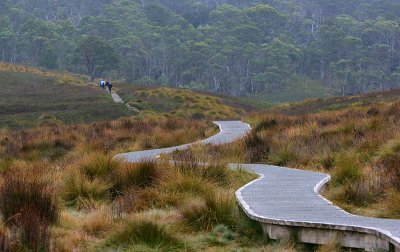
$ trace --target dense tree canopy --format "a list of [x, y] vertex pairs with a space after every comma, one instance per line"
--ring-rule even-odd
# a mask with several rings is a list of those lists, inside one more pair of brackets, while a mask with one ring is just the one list
[[113, 48], [100, 38], [91, 36], [86, 38], [79, 42], [75, 53], [75, 63], [79, 64], [84, 65], [92, 81], [100, 74], [107, 70], [118, 69], [119, 58], [114, 48]]
[[[146, 84], [155, 84], [195, 88], [235, 95], [266, 92], [284, 87], [295, 77], [321, 82], [343, 94], [356, 94], [374, 90], [383, 90], [400, 86], [400, 1], [393, 0], [201, 0], [5, 0], [0, 1], [0, 60], [45, 67], [51, 69], [64, 69], [76, 72], [87, 72], [92, 78], [105, 71], [114, 78]], [[77, 53], [83, 56], [85, 45], [92, 48], [91, 55], [100, 64], [90, 65], [81, 58], [77, 61]]]

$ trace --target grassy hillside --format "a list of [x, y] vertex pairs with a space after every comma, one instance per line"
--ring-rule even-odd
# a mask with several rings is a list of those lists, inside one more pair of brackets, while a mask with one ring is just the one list
[[124, 116], [155, 117], [176, 117], [192, 119], [224, 120], [239, 119], [248, 111], [253, 111], [270, 105], [260, 101], [254, 102], [250, 99], [242, 99], [216, 95], [184, 89], [179, 89], [160, 87], [146, 87], [128, 84], [116, 84], [115, 89], [127, 104], [138, 109], [139, 114], [129, 110], [123, 105], [114, 103], [109, 94], [99, 89], [94, 83], [89, 83], [86, 77], [65, 72], [52, 72], [30, 67], [0, 63], [0, 87], [3, 94], [0, 98], [0, 127], [22, 128], [39, 126], [48, 123], [65, 123], [69, 124], [90, 122], [102, 120], [113, 120]]
[[384, 92], [376, 92], [358, 96], [354, 96], [336, 97], [321, 99], [309, 99], [301, 102], [295, 103], [288, 103], [280, 104], [274, 107], [272, 111], [279, 113], [283, 113], [289, 115], [298, 115], [303, 114], [316, 113], [326, 111], [337, 111], [342, 110], [346, 108], [363, 106], [384, 104], [389, 102], [396, 101], [400, 99], [400, 89], [395, 89], [390, 91]]
[[126, 107], [120, 104], [115, 104], [109, 95], [95, 87], [85, 83], [85, 78], [65, 73], [59, 73], [45, 72], [38, 69], [19, 66], [2, 64], [0, 67], [0, 87], [1, 91], [0, 102], [0, 127], [32, 127], [47, 123], [76, 123], [115, 119], [130, 114]]
[[162, 87], [144, 87], [135, 85], [121, 84], [117, 86], [118, 92], [128, 104], [140, 110], [142, 116], [154, 114], [159, 114], [167, 116], [176, 116], [184, 118], [201, 119], [237, 119], [245, 113], [243, 109], [247, 106], [237, 100], [220, 97], [211, 94], [201, 93], [185, 89], [177, 89]]

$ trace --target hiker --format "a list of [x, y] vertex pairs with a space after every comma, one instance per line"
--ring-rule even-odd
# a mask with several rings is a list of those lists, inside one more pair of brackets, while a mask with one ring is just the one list
[[112, 93], [112, 86], [113, 88], [112, 82], [109, 82], [108, 88], [110, 93]]
[[104, 89], [104, 87], [105, 83], [103, 79], [101, 79], [100, 82], [100, 88]]
[[109, 87], [110, 83], [111, 82], [107, 81], [105, 83], [105, 89], [108, 90], [109, 90]]

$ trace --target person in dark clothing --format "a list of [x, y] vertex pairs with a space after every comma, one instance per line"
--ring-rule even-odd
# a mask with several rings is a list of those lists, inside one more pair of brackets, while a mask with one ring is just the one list
[[108, 88], [110, 93], [112, 93], [112, 88], [113, 86], [111, 82], [109, 82]]
[[105, 89], [108, 90], [109, 90], [109, 87], [110, 83], [111, 82], [107, 81], [105, 83]]

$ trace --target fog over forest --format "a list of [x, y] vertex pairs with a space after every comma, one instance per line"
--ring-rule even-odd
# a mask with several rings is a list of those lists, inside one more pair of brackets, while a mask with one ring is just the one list
[[376, 90], [386, 90], [400, 86], [400, 2], [395, 0], [187, 0], [0, 0], [0, 61], [9, 62], [86, 74], [94, 78], [105, 76], [123, 81], [149, 85], [161, 85], [192, 88], [237, 96], [241, 95], [266, 93], [292, 85], [302, 84], [306, 89], [308, 83], [317, 83], [340, 94], [351, 95]]

